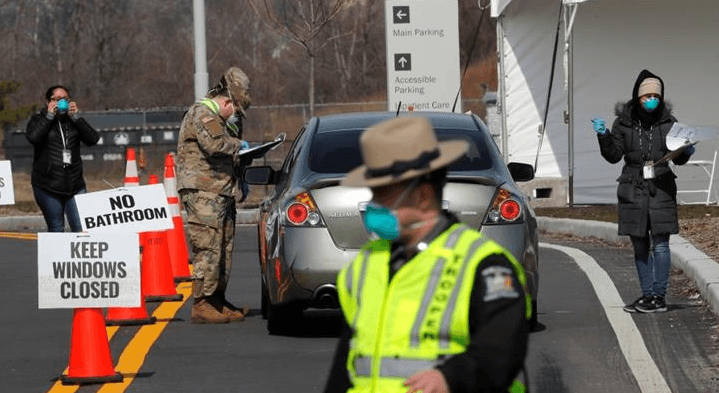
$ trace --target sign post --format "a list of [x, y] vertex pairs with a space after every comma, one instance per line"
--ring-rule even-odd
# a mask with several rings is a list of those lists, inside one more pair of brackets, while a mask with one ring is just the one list
[[[401, 110], [406, 111], [410, 107], [416, 111], [440, 111], [451, 112], [460, 87], [459, 41], [458, 22], [458, 0], [385, 0], [386, 39], [387, 45], [388, 110], [393, 111]], [[461, 112], [461, 100], [453, 110]]]

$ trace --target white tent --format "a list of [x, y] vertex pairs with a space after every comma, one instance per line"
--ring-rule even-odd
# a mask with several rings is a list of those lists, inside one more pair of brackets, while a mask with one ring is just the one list
[[[499, 85], [498, 104], [501, 111], [501, 146], [507, 161], [524, 162], [534, 165], [537, 159], [536, 177], [562, 179], [569, 191], [568, 202], [580, 204], [616, 203], [615, 188], [621, 164], [610, 165], [601, 157], [590, 119], [594, 117], [604, 118], [609, 126], [613, 122], [615, 103], [629, 100], [636, 77], [642, 69], [648, 69], [665, 80], [666, 99], [672, 104], [675, 116], [684, 124], [719, 126], [719, 3], [713, 0], [492, 0], [491, 13], [497, 20], [499, 63]], [[681, 174], [678, 180], [679, 189], [706, 189], [707, 178], [703, 173]], [[719, 144], [717, 140], [700, 143], [692, 159], [711, 159]], [[549, 88], [556, 32], [559, 32], [554, 75], [542, 144], [540, 138]]]

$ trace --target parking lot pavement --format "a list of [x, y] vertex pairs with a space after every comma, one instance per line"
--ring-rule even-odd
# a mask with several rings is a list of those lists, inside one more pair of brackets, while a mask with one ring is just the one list
[[[672, 234], [670, 241], [673, 267], [680, 269], [690, 278], [694, 280], [703, 298], [710, 306], [715, 314], [719, 316], [719, 264], [697, 249], [689, 242], [680, 236]], [[538, 225], [540, 231], [571, 234], [580, 237], [593, 237], [612, 242], [629, 242], [628, 237], [617, 235], [617, 224], [597, 221], [554, 218], [544, 217], [537, 217]], [[36, 232], [45, 230], [46, 226], [42, 216], [29, 216], [22, 216], [0, 217], [0, 232]], [[257, 223], [258, 209], [240, 209], [237, 215], [237, 225]]]

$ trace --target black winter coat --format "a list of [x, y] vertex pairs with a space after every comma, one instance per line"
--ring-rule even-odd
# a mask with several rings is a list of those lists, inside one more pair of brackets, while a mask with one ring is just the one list
[[[100, 137], [99, 133], [80, 117], [61, 116], [57, 117], [48, 114], [47, 110], [43, 108], [40, 112], [33, 115], [27, 125], [26, 130], [26, 138], [34, 147], [33, 167], [31, 179], [32, 185], [48, 192], [63, 196], [73, 196], [79, 191], [86, 187], [83, 175], [83, 166], [80, 153], [80, 143], [90, 146], [96, 145]], [[64, 146], [71, 151], [71, 164], [63, 164], [63, 152]], [[61, 137], [60, 126], [61, 124], [65, 140], [65, 145]]]
[[[624, 164], [621, 174], [617, 180], [618, 184], [617, 192], [619, 221], [618, 234], [643, 237], [650, 231], [654, 234], [675, 234], [679, 231], [676, 202], [677, 188], [675, 180], [676, 176], [669, 167], [668, 163], [663, 163], [654, 167], [655, 177], [651, 179], [644, 179], [643, 166], [648, 161], [657, 161], [669, 152], [665, 142], [667, 134], [676, 120], [664, 100], [651, 116], [642, 110], [637, 95], [638, 87], [642, 80], [649, 77], [660, 78], [645, 70], [640, 74], [634, 87], [632, 100], [617, 106], [617, 116], [610, 132], [598, 135], [601, 154], [609, 163], [616, 163], [624, 157]], [[677, 165], [682, 165], [688, 161], [690, 155], [683, 153], [672, 160]]]

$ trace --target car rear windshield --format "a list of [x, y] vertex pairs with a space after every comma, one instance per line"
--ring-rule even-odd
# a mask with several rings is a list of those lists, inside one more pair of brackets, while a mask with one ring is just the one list
[[[309, 165], [310, 170], [317, 173], [336, 174], [344, 174], [362, 164], [362, 159], [359, 147], [359, 137], [363, 130], [349, 130], [322, 132], [316, 134], [313, 138], [310, 150]], [[460, 139], [469, 142], [470, 147], [466, 156], [450, 166], [449, 170], [453, 172], [459, 172], [480, 171], [489, 169], [493, 167], [492, 157], [489, 153], [483, 138], [478, 130], [454, 129], [436, 129], [439, 141]]]

